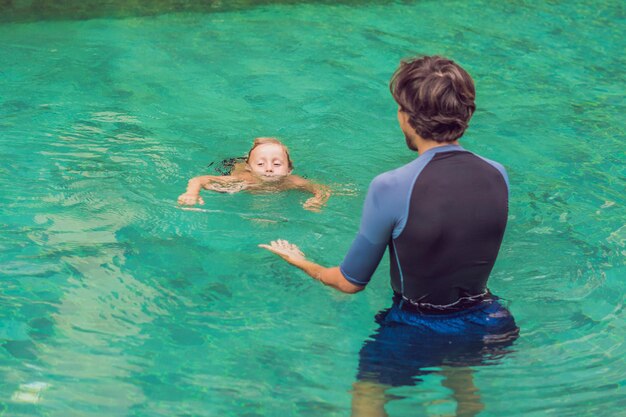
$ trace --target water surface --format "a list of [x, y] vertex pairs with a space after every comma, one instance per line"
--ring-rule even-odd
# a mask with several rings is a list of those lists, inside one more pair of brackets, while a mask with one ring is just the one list
[[[65, 19], [17, 19], [0, 24], [0, 221], [0, 409], [9, 416], [215, 416], [347, 416], [360, 346], [376, 327], [373, 316], [390, 303], [386, 257], [366, 291], [354, 296], [334, 293], [255, 246], [279, 237], [298, 243], [311, 259], [330, 266], [340, 262], [356, 232], [365, 192], [374, 175], [409, 162], [415, 157], [404, 145], [386, 83], [401, 58], [420, 53], [447, 55], [462, 64], [476, 79], [478, 110], [462, 143], [469, 149], [506, 165], [512, 185], [509, 228], [490, 283], [493, 291], [505, 298], [523, 331], [512, 352], [494, 365], [474, 368], [474, 380], [485, 408], [480, 416], [618, 416], [625, 407], [625, 276], [626, 234], [624, 200], [625, 76], [624, 5], [619, 2], [466, 2], [462, 1], [340, 4], [268, 4], [207, 13], [133, 13], [127, 18]], [[295, 192], [278, 195], [205, 194], [204, 211], [183, 211], [174, 204], [190, 176], [207, 173], [210, 162], [244, 154], [255, 136], [279, 136], [290, 146], [297, 173], [331, 186], [335, 193], [322, 213], [310, 213], [300, 206], [307, 196]], [[456, 403], [436, 372], [415, 387], [397, 388], [387, 410], [393, 416], [453, 414]]]

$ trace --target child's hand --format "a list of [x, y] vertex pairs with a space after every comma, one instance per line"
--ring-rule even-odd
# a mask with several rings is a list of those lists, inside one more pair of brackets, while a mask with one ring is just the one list
[[320, 212], [322, 207], [324, 203], [325, 202], [316, 197], [312, 197], [308, 199], [303, 203], [303, 208], [310, 211], [316, 212]]
[[194, 205], [199, 203], [200, 205], [204, 205], [204, 201], [203, 200], [199, 195], [190, 193], [182, 193], [178, 198], [178, 204], [183, 205]]

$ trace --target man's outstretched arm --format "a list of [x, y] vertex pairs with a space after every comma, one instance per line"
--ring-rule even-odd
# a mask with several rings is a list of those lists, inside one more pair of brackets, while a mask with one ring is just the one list
[[313, 278], [344, 293], [355, 293], [361, 291], [365, 287], [356, 285], [348, 281], [341, 272], [339, 267], [335, 267], [327, 268], [313, 262], [306, 260], [305, 256], [301, 250], [295, 245], [283, 240], [278, 240], [270, 243], [269, 245], [265, 244], [258, 245], [276, 254], [289, 263], [299, 268]]

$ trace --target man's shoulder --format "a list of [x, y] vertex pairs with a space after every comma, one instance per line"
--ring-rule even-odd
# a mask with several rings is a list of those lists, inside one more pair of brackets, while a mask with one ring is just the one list
[[398, 180], [398, 176], [397, 169], [384, 172], [376, 176], [371, 182], [370, 187], [386, 187], [391, 186], [397, 184]]
[[473, 153], [471, 154], [475, 156], [493, 168], [496, 169], [503, 178], [508, 188], [509, 184], [509, 180], [507, 172], [504, 166], [500, 163], [477, 154]]
[[466, 151], [469, 153], [498, 169], [504, 169], [504, 166], [500, 163], [494, 160], [485, 157], [476, 153], [470, 151]]
[[382, 173], [375, 177], [372, 183], [376, 183], [382, 185], [398, 185], [413, 181], [415, 175], [419, 172], [421, 164], [429, 162], [427, 161], [421, 161], [418, 157], [412, 161], [399, 167]]
[[372, 181], [370, 185], [370, 191], [378, 193], [382, 193], [390, 195], [401, 193], [404, 189], [408, 189], [413, 181], [415, 176], [414, 174], [416, 171], [413, 166], [415, 161], [392, 170], [390, 170], [382, 173], [376, 176]]
[[476, 153], [469, 151], [465, 152], [469, 154], [481, 161], [483, 167], [488, 167], [487, 169], [491, 170], [495, 175], [499, 175], [504, 181], [508, 190], [509, 186], [509, 176], [504, 165], [498, 162], [480, 155]]

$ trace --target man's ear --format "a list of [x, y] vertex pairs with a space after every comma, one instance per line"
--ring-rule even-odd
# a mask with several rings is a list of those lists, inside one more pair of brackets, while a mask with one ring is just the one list
[[410, 117], [408, 113], [403, 111], [400, 109], [398, 109], [398, 119], [401, 124], [408, 124], [409, 119]]
[[248, 171], [252, 171], [251, 167], [250, 167], [249, 163], [246, 162], [245, 166], [245, 170]]

